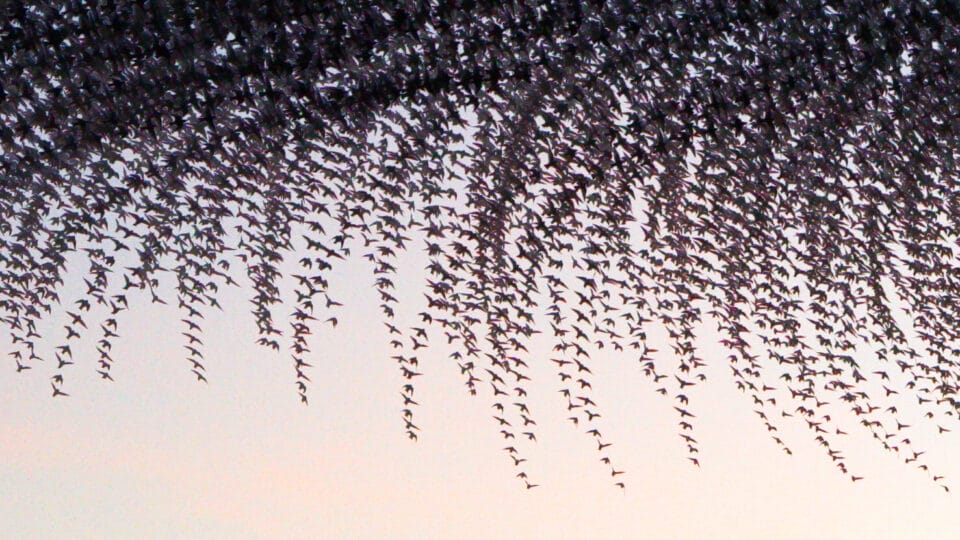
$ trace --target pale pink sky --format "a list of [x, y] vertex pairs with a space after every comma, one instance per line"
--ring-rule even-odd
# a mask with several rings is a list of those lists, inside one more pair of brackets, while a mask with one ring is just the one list
[[[334, 284], [345, 303], [337, 330], [321, 329], [315, 334], [310, 407], [298, 403], [289, 358], [253, 345], [255, 327], [246, 310], [248, 290], [227, 289], [223, 298], [225, 313], [209, 314], [205, 337], [209, 385], [198, 384], [181, 355], [179, 316], [172, 308], [146, 305], [122, 318], [113, 356], [115, 383], [102, 382], [95, 372], [93, 347], [78, 348], [78, 363], [65, 373], [69, 399], [50, 399], [49, 366], [18, 375], [5, 363], [0, 381], [0, 538], [490, 538], [763, 538], [912, 539], [956, 537], [959, 501], [933, 484], [927, 475], [893, 459], [852, 422], [843, 447], [852, 471], [867, 478], [855, 484], [839, 473], [801, 425], [783, 424], [781, 429], [795, 453], [789, 458], [767, 437], [749, 402], [730, 382], [723, 351], [703, 340], [712, 383], [691, 394], [703, 467], [698, 470], [686, 461], [670, 400], [658, 396], [630, 357], [600, 356], [594, 362], [594, 394], [603, 414], [600, 426], [629, 485], [625, 493], [613, 487], [608, 469], [599, 463], [595, 442], [569, 424], [545, 340], [531, 346], [531, 408], [538, 423], [538, 444], [527, 447], [528, 471], [540, 488], [525, 490], [505, 452], [488, 396], [468, 397], [456, 365], [444, 359], [441, 350], [421, 355], [424, 376], [418, 380], [416, 422], [422, 431], [418, 444], [404, 438], [398, 389], [404, 383], [393, 361], [364, 264], [353, 263], [338, 271]], [[936, 438], [933, 424], [918, 430], [914, 438], [928, 453], [929, 463], [950, 479], [960, 479], [960, 429]], [[420, 308], [420, 280], [407, 276], [416, 285], [401, 293], [411, 304], [400, 314], [409, 323]]]

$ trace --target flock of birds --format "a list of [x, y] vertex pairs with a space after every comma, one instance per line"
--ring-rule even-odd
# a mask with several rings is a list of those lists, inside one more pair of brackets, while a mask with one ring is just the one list
[[[947, 489], [914, 446], [909, 414], [917, 410], [946, 432], [958, 413], [960, 183], [957, 175], [960, 15], [950, 3], [883, 2], [570, 2], [411, 2], [395, 8], [364, 1], [317, 6], [285, 1], [231, 3], [118, 1], [94, 5], [74, 0], [13, 2], [0, 7], [0, 244], [0, 312], [12, 335], [14, 368], [52, 370], [52, 395], [64, 396], [81, 335], [95, 334], [96, 371], [110, 381], [123, 313], [141, 300], [174, 304], [182, 313], [185, 358], [198, 380], [205, 381], [202, 325], [222, 286], [235, 284], [236, 265], [247, 274], [260, 345], [289, 352], [300, 399], [308, 400], [312, 328], [338, 324], [329, 270], [355, 255], [369, 260], [383, 318], [401, 377], [402, 419], [408, 437], [416, 439], [414, 382], [421, 374], [417, 354], [435, 338], [450, 346], [469, 393], [490, 395], [494, 420], [528, 489], [523, 447], [536, 441], [537, 423], [528, 403], [529, 362], [551, 362], [570, 421], [590, 438], [616, 486], [625, 487], [602, 432], [590, 365], [601, 348], [634, 358], [657, 392], [672, 400], [686, 457], [699, 466], [695, 398], [708, 362], [724, 362], [775, 442], [790, 452], [777, 427], [789, 417], [803, 424], [841, 471], [857, 482], [840, 448], [846, 421], [854, 420], [903, 461], [922, 468]], [[399, 324], [396, 257], [407, 249], [426, 253], [427, 305], [415, 327]], [[38, 329], [47, 316], [65, 320], [59, 344], [48, 350]], [[529, 356], [525, 345], [540, 331], [551, 333], [555, 346], [547, 359]], [[715, 323], [725, 352], [698, 350], [697, 333]], [[657, 356], [647, 343], [653, 326], [665, 329], [673, 350]], [[296, 291], [287, 322], [277, 317], [284, 277]], [[64, 279], [81, 288], [79, 301], [59, 308]], [[73, 253], [89, 265], [84, 277], [65, 274]], [[285, 277], [279, 268], [296, 257], [302, 271]], [[173, 302], [160, 278], [173, 280]]]

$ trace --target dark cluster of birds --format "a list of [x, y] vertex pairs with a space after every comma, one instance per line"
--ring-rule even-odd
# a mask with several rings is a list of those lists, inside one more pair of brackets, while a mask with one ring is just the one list
[[[469, 391], [492, 395], [495, 421], [518, 468], [523, 445], [536, 440], [536, 422], [526, 400], [530, 361], [555, 364], [571, 423], [588, 433], [618, 486], [622, 475], [610, 462], [591, 383], [591, 355], [612, 350], [635, 360], [658, 392], [673, 400], [687, 456], [699, 466], [693, 397], [709, 361], [724, 363], [777, 443], [779, 423], [799, 420], [851, 480], [840, 446], [846, 421], [857, 421], [895, 455], [924, 469], [906, 415], [914, 404], [944, 432], [958, 414], [960, 179], [957, 169], [960, 127], [960, 12], [954, 2], [777, 1], [424, 1], [381, 2], [30, 0], [0, 6], [0, 309], [14, 341], [13, 361], [20, 372], [54, 356], [53, 395], [65, 395], [65, 373], [76, 357], [71, 345], [84, 333], [96, 333], [97, 372], [111, 380], [111, 344], [122, 333], [121, 314], [139, 299], [167, 302], [162, 279], [173, 281], [190, 370], [205, 380], [201, 324], [238, 262], [249, 278], [260, 345], [289, 350], [301, 399], [308, 400], [311, 328], [337, 322], [328, 279], [335, 264], [351, 257], [366, 257], [402, 378], [403, 418], [408, 436], [416, 439], [414, 381], [420, 374], [417, 355], [433, 336], [450, 345]], [[423, 324], [409, 329], [397, 319], [396, 259], [405, 250], [423, 251], [429, 274]], [[39, 345], [41, 321], [49, 315], [67, 317], [62, 344], [47, 352]], [[531, 357], [526, 344], [539, 331], [553, 334], [551, 358]], [[665, 329], [673, 356], [654, 354], [647, 332]], [[715, 323], [722, 347], [699, 350], [695, 338]], [[59, 312], [61, 290], [80, 286], [81, 299]], [[284, 278], [294, 280], [296, 300], [284, 309], [280, 290]], [[70, 256], [89, 264], [86, 276], [65, 275]], [[303, 271], [284, 277], [281, 262], [296, 258]]]

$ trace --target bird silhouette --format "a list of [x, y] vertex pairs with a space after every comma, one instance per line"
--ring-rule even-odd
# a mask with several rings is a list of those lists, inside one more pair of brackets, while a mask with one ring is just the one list
[[[68, 344], [104, 316], [91, 361], [58, 344], [57, 369], [87, 360], [109, 379], [122, 311], [143, 309], [136, 295], [180, 313], [190, 369], [204, 383], [202, 321], [220, 308], [225, 285], [248, 288], [256, 343], [275, 353], [288, 348], [298, 395], [306, 403], [311, 364], [325, 353], [316, 325], [338, 329], [337, 276], [362, 261], [403, 382], [403, 416], [410, 421], [413, 383], [426, 371], [409, 352], [429, 349], [431, 328], [443, 333], [468, 391], [500, 403], [519, 403], [516, 417], [499, 410], [498, 424], [538, 425], [525, 406], [539, 370], [527, 346], [545, 338], [574, 425], [602, 418], [592, 383], [599, 353], [629, 356], [680, 415], [679, 432], [693, 432], [691, 400], [708, 378], [701, 329], [715, 327], [732, 386], [744, 393], [765, 431], [779, 434], [776, 418], [800, 419], [831, 460], [844, 463], [831, 446], [843, 420], [855, 417], [887, 451], [917, 461], [911, 416], [943, 426], [957, 417], [956, 298], [956, 114], [960, 99], [950, 82], [957, 58], [939, 39], [945, 7], [833, 5], [812, 16], [804, 2], [747, 3], [737, 9], [684, 2], [674, 8], [548, 2], [530, 14], [510, 3], [421, 15], [340, 3], [280, 3], [267, 10], [231, 2], [213, 23], [199, 15], [169, 17], [159, 25], [133, 3], [50, 9], [15, 6], [0, 65], [0, 170], [0, 301], [18, 373], [41, 366], [47, 320], [62, 316]], [[404, 254], [425, 268], [424, 306], [408, 322], [400, 309], [408, 300]], [[60, 306], [66, 293], [81, 297]]]

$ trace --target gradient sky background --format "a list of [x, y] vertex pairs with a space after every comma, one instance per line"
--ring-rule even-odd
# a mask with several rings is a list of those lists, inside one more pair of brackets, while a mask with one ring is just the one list
[[[231, 288], [222, 292], [223, 313], [208, 312], [204, 335], [208, 385], [197, 382], [183, 357], [180, 315], [170, 306], [149, 305], [146, 295], [131, 295], [132, 311], [121, 315], [112, 384], [96, 375], [92, 333], [74, 347], [78, 362], [65, 372], [68, 398], [51, 399], [49, 378], [55, 365], [16, 374], [10, 361], [0, 371], [0, 538], [635, 538], [955, 538], [960, 500], [937, 487], [927, 475], [885, 453], [852, 418], [843, 424], [851, 434], [841, 440], [852, 472], [867, 477], [857, 484], [839, 473], [803, 425], [781, 422], [781, 433], [795, 453], [790, 458], [769, 439], [748, 398], [735, 389], [722, 351], [706, 332], [701, 340], [711, 380], [690, 392], [701, 451], [701, 470], [687, 462], [671, 400], [657, 395], [631, 356], [601, 355], [594, 359], [594, 395], [603, 415], [599, 422], [617, 467], [626, 470], [626, 492], [613, 487], [608, 467], [599, 464], [595, 441], [569, 424], [554, 367], [548, 362], [549, 340], [531, 345], [530, 405], [539, 427], [537, 444], [524, 447], [532, 480], [542, 487], [527, 491], [505, 453], [488, 394], [469, 397], [457, 367], [440, 347], [419, 355], [425, 375], [417, 380], [419, 443], [404, 438], [399, 389], [404, 382], [393, 360], [366, 263], [355, 260], [336, 269], [332, 295], [347, 305], [338, 312], [339, 327], [315, 330], [310, 406], [299, 404], [289, 357], [254, 345], [255, 326], [248, 312], [250, 290]], [[960, 428], [936, 438], [933, 423], [918, 428], [913, 438], [937, 473], [960, 480]], [[400, 276], [403, 323], [411, 324], [422, 307], [420, 258], [405, 254]], [[62, 338], [63, 314], [49, 319], [50, 337]], [[79, 273], [64, 292], [64, 305], [77, 298]]]

